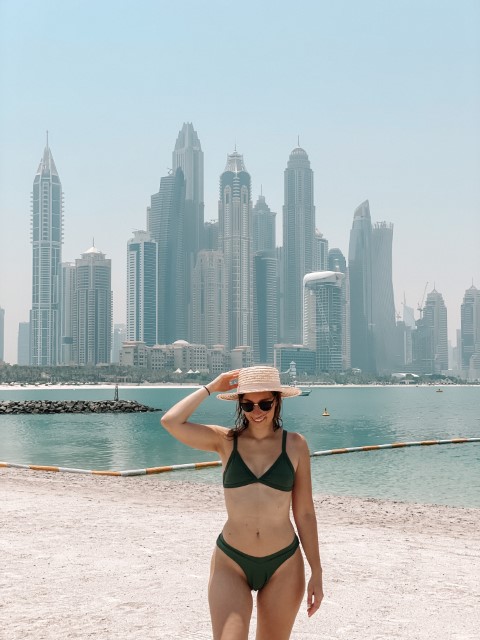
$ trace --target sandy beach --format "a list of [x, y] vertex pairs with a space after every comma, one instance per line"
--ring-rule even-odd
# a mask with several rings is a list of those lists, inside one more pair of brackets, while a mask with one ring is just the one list
[[[127, 478], [114, 478], [28, 471], [8, 468], [0, 469], [0, 550], [2, 561], [0, 580], [1, 636], [11, 640], [38, 639], [56, 637], [104, 640], [158, 638], [210, 639], [211, 635], [206, 591], [211, 551], [224, 520], [222, 489], [158, 476]], [[309, 620], [302, 604], [291, 639], [360, 640], [400, 639], [470, 640], [479, 639], [480, 619], [480, 510], [320, 495], [315, 497], [324, 570], [325, 600], [319, 612]]]

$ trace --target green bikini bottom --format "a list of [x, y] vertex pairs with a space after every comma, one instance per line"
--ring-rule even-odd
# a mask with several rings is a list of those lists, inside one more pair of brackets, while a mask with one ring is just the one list
[[252, 556], [244, 553], [236, 549], [227, 543], [224, 538], [221, 532], [217, 540], [217, 545], [224, 553], [238, 564], [243, 570], [246, 576], [248, 584], [252, 590], [259, 590], [263, 588], [278, 568], [288, 559], [293, 555], [299, 546], [299, 541], [297, 535], [289, 546], [273, 554], [261, 557]]

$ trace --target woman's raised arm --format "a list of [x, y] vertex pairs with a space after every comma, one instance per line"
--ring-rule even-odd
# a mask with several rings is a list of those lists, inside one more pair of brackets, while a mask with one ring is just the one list
[[221, 439], [225, 432], [225, 428], [214, 425], [208, 425], [190, 422], [189, 418], [200, 405], [211, 393], [231, 391], [237, 386], [238, 369], [221, 374], [211, 382], [201, 387], [171, 407], [161, 418], [161, 424], [171, 435], [184, 444], [197, 449], [211, 451], [219, 451]]

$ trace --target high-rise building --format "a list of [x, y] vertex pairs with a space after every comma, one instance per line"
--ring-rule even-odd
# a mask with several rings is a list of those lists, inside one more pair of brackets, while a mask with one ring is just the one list
[[178, 167], [175, 172], [161, 178], [159, 192], [151, 196], [151, 205], [148, 211], [148, 230], [151, 236], [158, 244], [158, 315], [157, 339], [160, 344], [170, 344], [179, 339], [185, 339], [187, 335], [187, 319], [189, 311], [186, 296], [186, 257], [184, 244], [185, 182], [183, 171]]
[[475, 354], [480, 354], [480, 291], [473, 285], [465, 291], [463, 302], [461, 306], [461, 335], [460, 339], [461, 349], [461, 367], [462, 371], [469, 371], [471, 357]]
[[184, 123], [178, 135], [172, 157], [172, 163], [173, 173], [178, 168], [182, 169], [185, 181], [185, 213], [184, 236], [184, 246], [186, 254], [193, 257], [192, 269], [194, 265], [194, 259], [199, 250], [204, 247], [203, 237], [204, 231], [204, 156], [198, 135], [191, 123]]
[[211, 251], [217, 251], [219, 247], [218, 235], [219, 233], [219, 227], [218, 220], [214, 221], [208, 221], [204, 223], [204, 249]]
[[48, 366], [57, 365], [59, 358], [59, 340], [60, 336], [58, 298], [59, 276], [63, 238], [63, 196], [61, 183], [47, 139], [47, 143], [34, 180], [32, 198], [32, 217], [31, 236], [33, 249], [32, 272], [32, 306], [30, 314], [31, 346], [30, 363], [35, 366]]
[[29, 322], [20, 322], [18, 330], [17, 357], [17, 361], [18, 365], [23, 366], [28, 366], [30, 363], [30, 326]]
[[144, 342], [148, 347], [157, 344], [157, 315], [158, 311], [157, 292], [158, 268], [158, 244], [153, 240], [148, 232], [137, 230], [127, 244], [127, 340]]
[[172, 167], [174, 173], [178, 167], [183, 171], [185, 182], [184, 226], [183, 230], [185, 258], [185, 293], [187, 309], [187, 339], [190, 340], [192, 335], [192, 302], [191, 281], [198, 251], [205, 247], [204, 230], [204, 156], [198, 136], [191, 123], [184, 123], [182, 128], [178, 135], [172, 157]]
[[343, 345], [342, 359], [343, 365], [343, 370], [347, 370], [351, 368], [350, 324], [350, 290], [348, 269], [346, 260], [342, 252], [339, 248], [333, 248], [328, 251], [328, 270], [331, 271], [343, 273], [344, 277], [341, 282], [342, 296], [342, 323]]
[[255, 254], [261, 251], [275, 251], [276, 245], [276, 234], [275, 221], [276, 213], [271, 211], [266, 201], [265, 197], [262, 193], [258, 198], [252, 212], [253, 226], [253, 253]]
[[318, 229], [316, 229], [314, 239], [314, 271], [317, 272], [324, 271], [328, 270], [328, 241]]
[[274, 353], [274, 346], [278, 341], [278, 307], [279, 303], [278, 294], [278, 275], [276, 251], [258, 251], [254, 257], [254, 337], [253, 342], [255, 362], [273, 365]]
[[111, 260], [106, 258], [104, 253], [93, 246], [75, 261], [76, 275], [76, 285], [73, 330], [73, 341], [74, 361], [79, 365], [87, 365], [91, 366], [110, 363], [111, 353], [112, 323], [112, 305], [113, 297], [111, 287]]
[[5, 311], [1, 306], [0, 308], [0, 362], [3, 362], [4, 360], [5, 355], [4, 350], [4, 341], [5, 319]]
[[316, 352], [316, 372], [339, 372], [343, 370], [343, 351], [342, 282], [345, 275], [337, 271], [323, 271], [308, 274], [304, 276], [303, 318], [303, 344], [308, 348]]
[[284, 174], [283, 238], [283, 307], [284, 319], [282, 331], [283, 342], [300, 344], [302, 336], [302, 299], [303, 277], [314, 270], [315, 215], [313, 174], [308, 156], [304, 149], [297, 147], [291, 153]]
[[242, 155], [236, 151], [228, 155], [225, 170], [220, 177], [219, 226], [219, 249], [223, 251], [225, 262], [227, 306], [228, 346], [230, 350], [240, 347], [253, 347], [253, 278], [251, 178], [245, 167]]
[[369, 205], [368, 199], [362, 203], [355, 211], [350, 237], [348, 261], [348, 268], [350, 288], [350, 328], [351, 350], [351, 366], [360, 369], [365, 372], [376, 373], [373, 331], [372, 286], [372, 229]]
[[373, 225], [372, 234], [372, 316], [375, 360], [376, 372], [382, 374], [387, 374], [393, 371], [395, 363], [395, 335], [396, 331], [394, 298], [392, 274], [392, 253], [393, 225], [386, 222], [378, 222]]
[[193, 273], [192, 290], [193, 316], [193, 342], [197, 344], [203, 344], [210, 348], [216, 345], [226, 345], [228, 340], [226, 301], [225, 264], [223, 253], [219, 251], [199, 251]]
[[430, 374], [441, 373], [448, 370], [448, 340], [447, 311], [442, 295], [434, 288], [428, 295], [421, 317], [416, 323], [417, 328], [412, 333], [413, 364], [416, 373]]
[[75, 364], [73, 338], [74, 314], [76, 299], [76, 265], [68, 262], [60, 264], [59, 308], [60, 328], [60, 345], [59, 362], [64, 365], [70, 365]]

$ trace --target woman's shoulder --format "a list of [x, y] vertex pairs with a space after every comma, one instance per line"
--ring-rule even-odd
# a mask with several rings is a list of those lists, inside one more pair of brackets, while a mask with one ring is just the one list
[[307, 449], [308, 451], [308, 445], [305, 437], [301, 433], [291, 431], [287, 431], [287, 442], [289, 446], [296, 449], [300, 451]]

